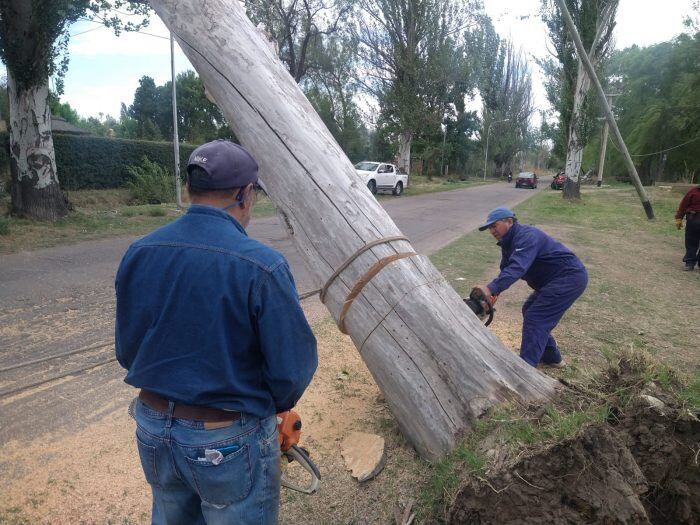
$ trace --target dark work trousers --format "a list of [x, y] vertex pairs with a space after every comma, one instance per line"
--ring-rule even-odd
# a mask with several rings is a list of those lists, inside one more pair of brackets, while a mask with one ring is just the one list
[[691, 266], [693, 267], [700, 262], [700, 212], [695, 212], [697, 213], [687, 215], [686, 220], [687, 220], [685, 230], [685, 244], [686, 252], [683, 261], [687, 266]]
[[585, 268], [564, 272], [542, 288], [532, 293], [522, 307], [523, 321], [522, 338], [520, 356], [531, 365], [535, 367], [541, 362], [546, 363], [559, 363], [562, 358], [551, 332], [571, 305], [582, 295], [587, 285], [588, 277]]

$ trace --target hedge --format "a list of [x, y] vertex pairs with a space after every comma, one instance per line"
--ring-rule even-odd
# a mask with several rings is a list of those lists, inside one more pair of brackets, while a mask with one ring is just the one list
[[[129, 177], [126, 167], [139, 164], [144, 156], [166, 168], [172, 173], [173, 157], [172, 143], [62, 134], [55, 133], [53, 136], [59, 180], [63, 190], [118, 188], [124, 186]], [[0, 136], [0, 166], [9, 166], [9, 135], [3, 132]], [[180, 166], [185, 166], [187, 159], [196, 146], [189, 144], [180, 144]]]

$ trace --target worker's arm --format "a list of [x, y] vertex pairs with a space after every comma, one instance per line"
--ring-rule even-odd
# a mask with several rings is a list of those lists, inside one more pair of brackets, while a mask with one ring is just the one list
[[498, 277], [491, 281], [487, 286], [491, 294], [495, 296], [499, 295], [523, 276], [529, 269], [536, 257], [539, 243], [536, 234], [531, 231], [522, 232], [514, 240], [514, 249], [506, 265], [502, 269]]
[[124, 342], [125, 335], [132, 326], [128, 323], [127, 318], [129, 310], [129, 305], [125, 303], [126, 290], [122, 290], [127, 280], [124, 275], [129, 260], [132, 255], [132, 251], [130, 248], [122, 258], [115, 279], [116, 314], [115, 317], [115, 357], [123, 369], [129, 370], [134, 359], [134, 352], [129, 352]]
[[687, 209], [690, 204], [691, 200], [691, 196], [692, 190], [688, 191], [681, 201], [675, 216], [675, 220], [682, 220], [686, 213]]
[[274, 400], [276, 412], [286, 411], [294, 407], [310, 382], [317, 367], [316, 341], [299, 302], [295, 285], [287, 264], [283, 261], [261, 281], [256, 297], [254, 311], [260, 346], [264, 359], [262, 377]]

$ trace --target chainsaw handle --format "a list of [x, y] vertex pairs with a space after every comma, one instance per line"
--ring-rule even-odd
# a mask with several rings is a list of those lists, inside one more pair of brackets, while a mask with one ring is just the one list
[[307, 494], [313, 494], [319, 489], [321, 475], [319, 469], [304, 451], [297, 445], [293, 445], [282, 454], [292, 460], [296, 460], [300, 465], [304, 469], [311, 474], [311, 480], [308, 486], [304, 487], [295, 483], [288, 481], [282, 475], [281, 480], [281, 485], [290, 489]]

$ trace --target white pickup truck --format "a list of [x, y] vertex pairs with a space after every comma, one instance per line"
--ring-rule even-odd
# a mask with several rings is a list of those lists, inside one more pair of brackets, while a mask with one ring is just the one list
[[357, 172], [363, 179], [372, 193], [375, 194], [379, 191], [390, 191], [397, 196], [401, 195], [408, 186], [408, 175], [399, 173], [397, 169], [393, 164], [368, 161], [364, 161], [355, 165]]

